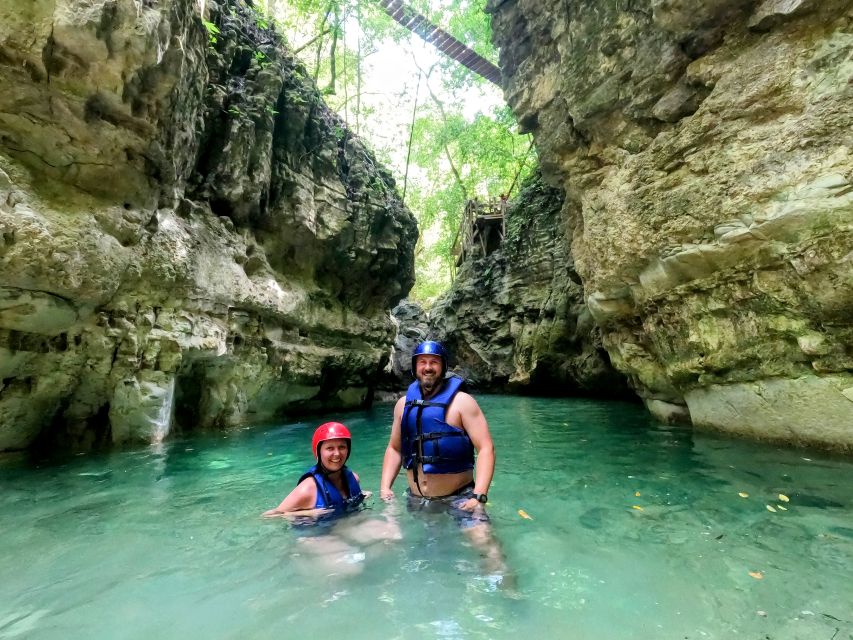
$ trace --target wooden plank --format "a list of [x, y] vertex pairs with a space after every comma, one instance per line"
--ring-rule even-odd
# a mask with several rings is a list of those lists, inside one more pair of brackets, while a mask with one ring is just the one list
[[428, 21], [425, 17], [408, 7], [398, 0], [376, 0], [384, 11], [402, 26], [417, 34], [427, 42], [435, 45], [438, 50], [452, 58], [470, 70], [501, 87], [501, 73], [499, 68], [484, 58], [442, 29]]

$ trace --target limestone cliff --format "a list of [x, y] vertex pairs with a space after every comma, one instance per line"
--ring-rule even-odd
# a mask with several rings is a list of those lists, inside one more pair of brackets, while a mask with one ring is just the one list
[[241, 0], [198, 4], [189, 0], [0, 0], [0, 205], [0, 452], [41, 444], [82, 449], [111, 441], [161, 439], [173, 422], [185, 429], [223, 426], [271, 418], [285, 412], [360, 406], [368, 399], [394, 336], [387, 311], [412, 287], [416, 226], [398, 199], [391, 177], [327, 107], [279, 37]]
[[500, 48], [505, 94], [523, 127], [533, 132], [548, 181], [565, 188], [564, 216], [570, 221], [574, 263], [583, 283], [587, 301], [614, 364], [627, 375], [652, 412], [665, 419], [688, 418], [694, 425], [791, 442], [853, 448], [853, 14], [850, 0], [791, 0], [735, 1], [664, 0], [559, 2], [548, 0], [491, 0], [495, 41]]
[[626, 395], [628, 389], [623, 378], [613, 370], [600, 341], [600, 335], [584, 302], [583, 288], [573, 266], [569, 249], [570, 237], [561, 216], [563, 191], [544, 185], [538, 173], [523, 188], [507, 211], [506, 238], [500, 249], [486, 256], [479, 255], [463, 262], [451, 289], [429, 311], [431, 334], [446, 343], [452, 355], [451, 364], [478, 388], [500, 391], [562, 395]]

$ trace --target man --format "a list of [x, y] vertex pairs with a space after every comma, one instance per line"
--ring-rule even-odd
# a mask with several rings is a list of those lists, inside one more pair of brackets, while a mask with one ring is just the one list
[[451, 509], [480, 514], [479, 521], [489, 521], [482, 507], [487, 501], [489, 487], [494, 473], [495, 453], [486, 418], [474, 398], [459, 390], [463, 380], [457, 376], [447, 376], [447, 354], [442, 345], [433, 341], [426, 341], [417, 346], [412, 357], [412, 372], [416, 379], [395, 406], [390, 438], [383, 461], [380, 495], [385, 501], [393, 497], [392, 485], [402, 466], [406, 471], [410, 494], [425, 500], [449, 498]]

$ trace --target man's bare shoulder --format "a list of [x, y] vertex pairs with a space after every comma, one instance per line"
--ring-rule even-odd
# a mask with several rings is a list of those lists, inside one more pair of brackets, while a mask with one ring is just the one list
[[475, 416], [482, 415], [480, 408], [473, 396], [464, 392], [458, 392], [453, 398], [447, 412], [447, 420], [449, 424], [467, 430]]
[[405, 402], [406, 400], [405, 396], [401, 396], [397, 401], [394, 408], [394, 417], [398, 417], [402, 416], [403, 410], [405, 406]]
[[478, 405], [474, 397], [468, 393], [460, 391], [455, 395], [454, 400], [459, 400], [460, 404], [466, 406], [470, 407], [474, 407], [478, 406]]

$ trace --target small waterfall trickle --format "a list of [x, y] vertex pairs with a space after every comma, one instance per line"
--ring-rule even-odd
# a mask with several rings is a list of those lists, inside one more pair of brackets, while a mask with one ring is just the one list
[[160, 407], [153, 421], [151, 435], [151, 440], [152, 444], [160, 443], [169, 435], [172, 420], [174, 400], [175, 384], [175, 378], [172, 378], [163, 391]]

